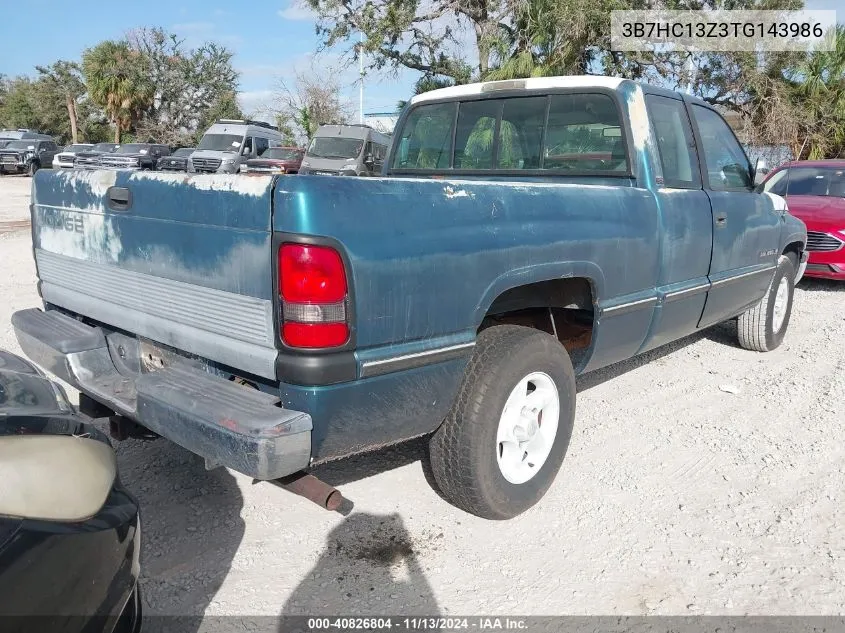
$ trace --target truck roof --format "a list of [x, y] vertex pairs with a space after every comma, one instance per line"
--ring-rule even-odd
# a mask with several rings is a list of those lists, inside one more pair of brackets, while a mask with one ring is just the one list
[[586, 75], [574, 76], [539, 77], [534, 78], [481, 82], [448, 87], [431, 91], [412, 97], [411, 104], [430, 101], [475, 95], [490, 91], [501, 90], [548, 90], [558, 88], [575, 88], [598, 87], [616, 90], [625, 79], [614, 77]]

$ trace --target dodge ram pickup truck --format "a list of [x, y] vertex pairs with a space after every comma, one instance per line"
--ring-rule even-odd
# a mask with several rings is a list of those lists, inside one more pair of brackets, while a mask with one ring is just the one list
[[31, 230], [43, 309], [26, 309], [12, 315], [18, 342], [29, 357], [80, 390], [83, 409], [170, 439], [207, 460], [263, 480], [287, 476], [319, 463], [417, 437], [429, 437], [432, 474], [445, 497], [468, 512], [491, 519], [512, 518], [537, 503], [550, 486], [566, 454], [575, 418], [575, 376], [610, 365], [729, 319], [737, 319], [739, 345], [763, 353], [779, 346], [789, 325], [796, 268], [805, 258], [806, 228], [788, 213], [784, 198], [757, 190], [758, 174], [718, 110], [689, 96], [612, 77], [557, 77], [474, 84], [437, 90], [413, 98], [399, 119], [382, 177], [346, 178], [167, 174], [112, 171], [37, 173], [33, 186]]

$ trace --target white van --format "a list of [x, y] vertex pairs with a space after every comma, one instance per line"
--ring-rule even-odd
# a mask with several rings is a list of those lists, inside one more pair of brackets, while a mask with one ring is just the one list
[[278, 129], [265, 122], [228, 119], [220, 119], [208, 129], [188, 162], [188, 171], [192, 173], [237, 173], [242, 163], [251, 158], [257, 158], [269, 147], [276, 147], [282, 145], [282, 136]]
[[309, 144], [298, 174], [370, 176], [380, 175], [392, 140], [389, 136], [382, 134], [365, 124], [350, 124], [348, 125], [323, 125], [319, 127]]

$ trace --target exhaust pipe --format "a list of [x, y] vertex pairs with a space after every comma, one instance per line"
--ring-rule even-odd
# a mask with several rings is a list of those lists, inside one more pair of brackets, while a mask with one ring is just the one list
[[276, 480], [276, 484], [289, 491], [312, 501], [329, 511], [337, 511], [344, 499], [338, 490], [315, 477], [302, 471], [289, 476]]

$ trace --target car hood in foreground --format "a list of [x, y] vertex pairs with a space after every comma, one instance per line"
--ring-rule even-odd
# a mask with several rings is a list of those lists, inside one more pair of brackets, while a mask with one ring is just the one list
[[0, 420], [8, 421], [15, 416], [38, 416], [52, 414], [67, 414], [72, 410], [62, 389], [55, 383], [42, 374], [35, 366], [23, 359], [4, 350], [0, 350]]

